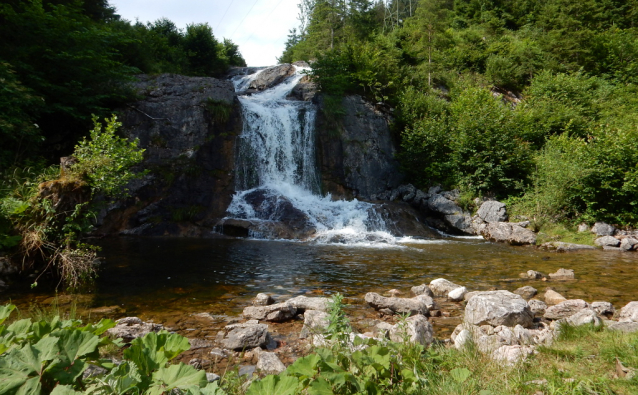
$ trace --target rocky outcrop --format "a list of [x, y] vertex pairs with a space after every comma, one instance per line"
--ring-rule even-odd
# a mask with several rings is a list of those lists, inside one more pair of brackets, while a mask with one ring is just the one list
[[492, 291], [482, 292], [474, 296], [468, 300], [465, 310], [464, 322], [474, 325], [485, 325], [500, 326], [498, 325], [513, 326], [519, 324], [524, 327], [528, 327], [532, 325], [533, 315], [526, 301], [520, 296], [507, 291], [499, 290], [501, 291]]
[[322, 311], [324, 312], [328, 310], [330, 305], [330, 299], [326, 297], [307, 297], [302, 295], [294, 298], [290, 299], [286, 302], [296, 308], [298, 313], [302, 313], [308, 310]]
[[595, 244], [602, 247], [608, 246], [613, 247], [617, 247], [620, 245], [621, 241], [616, 238], [612, 236], [604, 236], [600, 237], [595, 240]]
[[505, 204], [497, 201], [487, 201], [482, 204], [477, 212], [477, 214], [483, 221], [488, 222], [503, 222], [507, 221], [508, 217]]
[[297, 309], [288, 303], [279, 303], [266, 306], [252, 306], [246, 307], [243, 311], [243, 316], [250, 320], [259, 320], [277, 322], [282, 322], [293, 318], [297, 313]]
[[274, 86], [282, 82], [296, 72], [296, 68], [290, 64], [282, 64], [277, 66], [268, 68], [258, 72], [255, 78], [251, 82], [248, 89], [264, 90]]
[[190, 77], [168, 74], [153, 76], [142, 75], [131, 85], [141, 99], [121, 111], [122, 132], [129, 138], [138, 138], [140, 147], [145, 149], [145, 158], [141, 167], [149, 170], [149, 174], [128, 186], [134, 198], [112, 204], [100, 215], [98, 232], [111, 234], [117, 233], [154, 236], [169, 235], [195, 236], [209, 234], [213, 227], [224, 215], [234, 192], [234, 165], [235, 139], [241, 130], [241, 115], [232, 82], [204, 77]]
[[612, 236], [615, 234], [616, 230], [613, 226], [603, 222], [596, 222], [592, 228], [591, 227], [591, 232], [597, 235], [598, 236]]
[[310, 77], [306, 75], [300, 79], [296, 86], [295, 86], [287, 97], [288, 100], [312, 101], [317, 93], [317, 85], [312, 81]]

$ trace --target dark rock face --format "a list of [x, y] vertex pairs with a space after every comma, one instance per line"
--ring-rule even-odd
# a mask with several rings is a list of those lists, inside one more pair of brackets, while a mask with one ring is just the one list
[[315, 83], [306, 75], [300, 80], [287, 97], [287, 99], [292, 100], [311, 101], [315, 96], [317, 92], [317, 87]]
[[423, 214], [406, 203], [400, 202], [385, 202], [382, 204], [376, 205], [373, 209], [380, 217], [384, 219], [389, 233], [396, 237], [405, 236], [433, 238], [441, 238], [440, 234], [429, 227]]
[[[397, 187], [403, 178], [397, 161], [394, 156], [396, 151], [388, 125], [388, 120], [369, 103], [365, 102], [360, 96], [349, 96], [343, 99], [342, 104], [345, 114], [341, 120], [341, 128], [331, 124], [321, 112], [317, 117], [317, 148], [318, 162], [321, 172], [323, 190], [338, 198], [350, 198], [355, 197], [370, 199], [372, 195]], [[324, 107], [323, 102], [319, 99], [319, 106]]]
[[123, 132], [130, 138], [139, 138], [141, 147], [146, 150], [142, 167], [150, 170], [149, 174], [129, 186], [134, 198], [111, 205], [101, 216], [99, 233], [118, 233], [155, 236], [169, 235], [199, 236], [210, 233], [212, 228], [224, 215], [234, 192], [234, 176], [233, 172], [236, 136], [241, 132], [241, 114], [232, 83], [212, 78], [164, 74], [157, 76], [140, 76], [132, 86], [142, 99], [122, 111]]

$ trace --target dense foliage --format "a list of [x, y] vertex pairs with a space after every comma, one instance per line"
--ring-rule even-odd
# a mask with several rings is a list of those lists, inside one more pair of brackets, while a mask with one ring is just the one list
[[0, 172], [15, 166], [21, 166], [42, 156], [51, 161], [57, 156], [68, 155], [76, 142], [90, 127], [92, 114], [102, 117], [112, 112], [114, 108], [132, 97], [123, 84], [135, 74], [173, 72], [190, 75], [217, 76], [224, 73], [229, 66], [246, 65], [237, 46], [228, 40], [218, 41], [207, 24], [192, 24], [182, 31], [166, 18], [147, 24], [122, 21], [106, 0], [12, 0], [0, 2], [0, 141]]
[[323, 93], [331, 98], [358, 93], [385, 107], [394, 108], [395, 129], [402, 146], [401, 160], [413, 183], [422, 188], [438, 183], [448, 188], [460, 188], [468, 194], [510, 198], [520, 213], [550, 220], [606, 220], [621, 225], [638, 225], [638, 205], [632, 197], [637, 183], [638, 147], [635, 143], [638, 130], [638, 72], [638, 5], [637, 1], [515, 0], [504, 1], [442, 0], [398, 0], [386, 1], [304, 0], [300, 2], [300, 28], [292, 31], [281, 61], [312, 60], [313, 73]]
[[129, 194], [126, 186], [129, 181], [141, 176], [144, 172], [133, 172], [132, 167], [143, 160], [143, 150], [138, 149], [138, 140], [130, 141], [116, 135], [117, 130], [120, 124], [114, 115], [104, 126], [94, 117], [94, 128], [90, 133], [90, 139], [84, 139], [77, 145], [73, 156], [65, 168], [57, 165], [49, 167], [37, 175], [17, 172], [1, 185], [0, 194], [0, 247], [5, 248], [17, 247], [23, 262], [23, 267], [36, 268], [43, 274], [57, 273], [70, 287], [77, 287], [91, 280], [96, 271], [96, 248], [82, 242], [83, 235], [92, 229], [94, 220], [103, 204], [119, 197], [125, 197]]

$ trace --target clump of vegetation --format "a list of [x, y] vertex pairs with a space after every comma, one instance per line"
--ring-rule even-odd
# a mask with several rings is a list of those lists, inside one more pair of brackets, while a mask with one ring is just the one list
[[139, 149], [137, 140], [133, 141], [117, 136], [116, 132], [121, 125], [114, 116], [106, 121], [105, 127], [94, 117], [94, 128], [90, 133], [90, 137], [81, 141], [76, 147], [74, 154], [66, 170], [55, 165], [34, 176], [28, 172], [24, 172], [3, 186], [4, 196], [0, 200], [0, 220], [6, 225], [1, 239], [6, 247], [18, 247], [25, 268], [43, 265], [42, 273], [49, 272], [57, 273], [69, 287], [75, 288], [94, 277], [96, 270], [96, 247], [82, 242], [82, 236], [92, 229], [94, 220], [101, 207], [95, 198], [100, 195], [103, 202], [128, 196], [127, 183], [145, 173], [134, 173], [131, 168], [143, 160], [143, 150]]
[[208, 98], [204, 103], [204, 107], [209, 113], [212, 120], [217, 124], [225, 124], [229, 120], [232, 113], [232, 105], [223, 100], [217, 100], [212, 98]]

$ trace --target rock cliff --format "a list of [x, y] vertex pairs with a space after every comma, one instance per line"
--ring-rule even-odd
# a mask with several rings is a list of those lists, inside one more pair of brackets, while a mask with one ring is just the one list
[[223, 216], [234, 192], [234, 176], [233, 172], [236, 137], [242, 130], [241, 114], [232, 82], [204, 77], [192, 77], [164, 74], [157, 76], [140, 76], [132, 86], [140, 98], [137, 102], [122, 110], [120, 118], [125, 136], [139, 139], [141, 147], [146, 150], [142, 167], [149, 169], [149, 173], [130, 187], [133, 198], [110, 205], [101, 215], [98, 232], [111, 234], [116, 233], [157, 236], [162, 235], [176, 235], [195, 236], [206, 235]]

